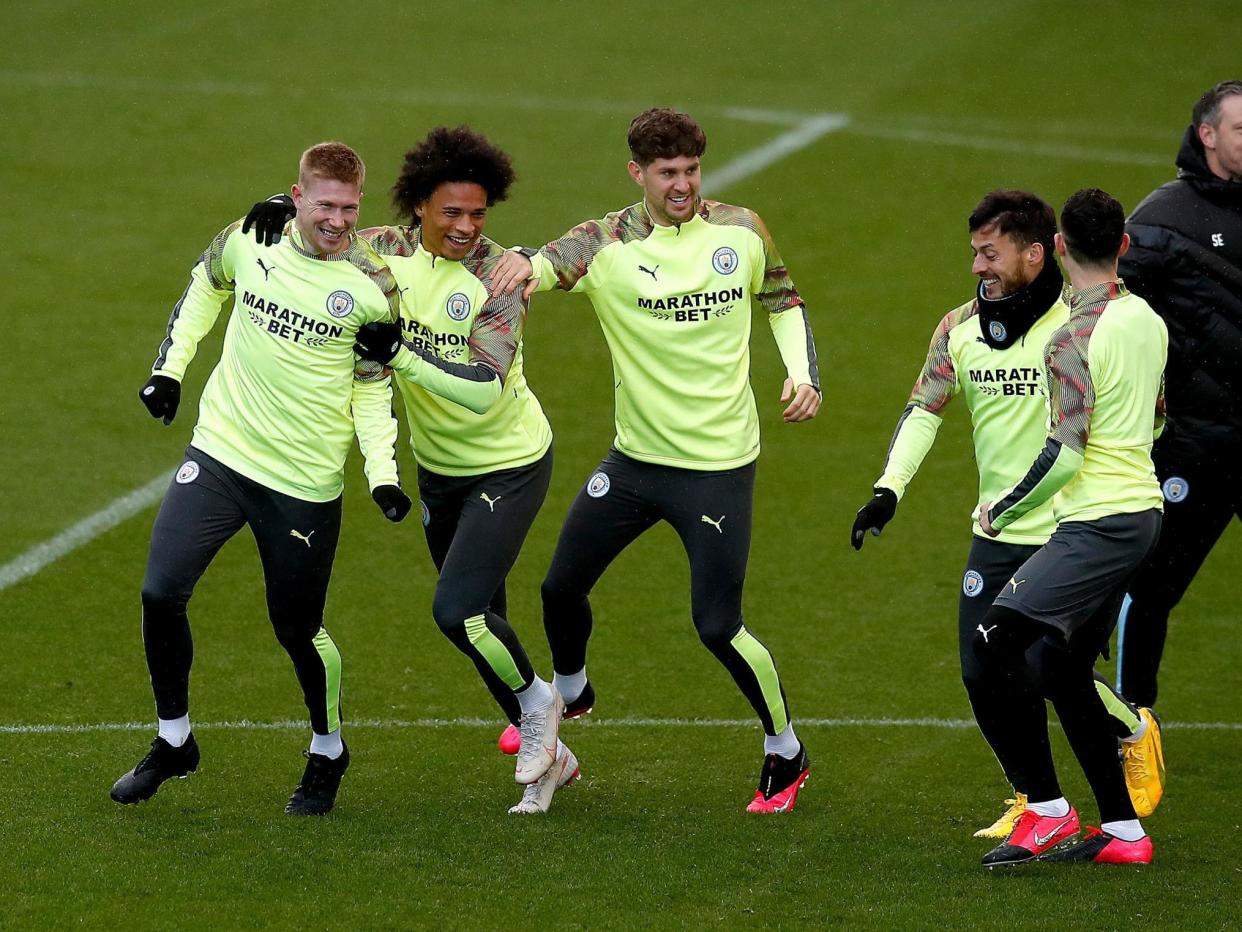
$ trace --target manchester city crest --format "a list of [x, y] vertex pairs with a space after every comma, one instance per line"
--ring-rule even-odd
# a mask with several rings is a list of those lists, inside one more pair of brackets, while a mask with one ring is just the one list
[[464, 293], [458, 292], [450, 296], [446, 302], [446, 311], [449, 317], [455, 321], [461, 321], [466, 319], [470, 315], [471, 305], [469, 299]]
[[587, 494], [593, 498], [600, 498], [607, 494], [610, 488], [610, 480], [607, 474], [598, 470], [590, 478], [587, 483], [586, 488]]
[[429, 509], [425, 501], [420, 501], [422, 525], [425, 527], [429, 526], [431, 518]]
[[1004, 325], [998, 320], [994, 320], [989, 323], [989, 332], [994, 341], [1000, 342], [1004, 341], [1007, 335], [1007, 331]]
[[200, 470], [199, 464], [192, 460], [186, 460], [179, 469], [176, 474], [175, 479], [178, 484], [187, 484], [191, 483], [198, 477]]
[[1189, 483], [1183, 478], [1174, 476], [1167, 479], [1162, 486], [1163, 495], [1166, 501], [1173, 503], [1178, 503], [1183, 501], [1187, 498], [1189, 490]]
[[978, 596], [982, 590], [984, 585], [982, 576], [976, 571], [972, 569], [967, 571], [964, 576], [963, 581], [962, 588], [965, 595], [972, 598]]
[[716, 250], [712, 258], [712, 264], [714, 269], [720, 274], [725, 275], [730, 274], [737, 268], [738, 262], [738, 257], [736, 252], [732, 247], [724, 246]]
[[334, 318], [344, 318], [353, 310], [355, 302], [351, 294], [344, 290], [338, 290], [333, 292], [327, 297], [326, 308], [329, 314]]

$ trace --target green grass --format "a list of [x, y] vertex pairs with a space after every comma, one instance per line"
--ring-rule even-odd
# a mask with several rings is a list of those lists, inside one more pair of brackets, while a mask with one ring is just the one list
[[[495, 208], [487, 232], [501, 242], [537, 244], [636, 197], [625, 172], [624, 126], [639, 108], [670, 103], [699, 115], [711, 137], [705, 176], [785, 130], [731, 114], [731, 108], [850, 115], [852, 124], [720, 193], [764, 215], [810, 307], [823, 365], [826, 407], [813, 425], [780, 424], [780, 364], [764, 321], [756, 321], [753, 379], [765, 430], [745, 617], [777, 657], [795, 718], [968, 717], [957, 671], [955, 606], [976, 485], [965, 412], [952, 416], [891, 528], [857, 555], [844, 542], [855, 509], [864, 501], [936, 320], [971, 293], [965, 217], [983, 192], [996, 186], [1027, 186], [1057, 204], [1079, 186], [1102, 185], [1130, 207], [1171, 174], [1175, 148], [1196, 94], [1238, 69], [1227, 3], [1027, 6], [1011, 2], [943, 8], [918, 4], [475, 4], [467, 9], [298, 7], [286, 4], [31, 4], [9, 11], [0, 68], [8, 238], [0, 254], [7, 338], [0, 388], [0, 565], [174, 466], [193, 429], [194, 402], [219, 350], [219, 331], [205, 342], [186, 382], [186, 406], [171, 429], [150, 421], [135, 399], [191, 263], [213, 234], [257, 198], [287, 186], [299, 150], [326, 137], [350, 141], [370, 165], [365, 222], [390, 220], [385, 193], [403, 152], [433, 124], [469, 122], [511, 151], [521, 176], [510, 201]], [[1242, 755], [1242, 731], [1168, 730], [1171, 791], [1148, 825], [1157, 845], [1152, 869], [980, 871], [973, 829], [995, 817], [1005, 786], [974, 729], [803, 726], [816, 769], [794, 815], [769, 821], [741, 815], [760, 758], [757, 728], [620, 726], [618, 718], [749, 719], [750, 711], [690, 626], [686, 561], [670, 529], [656, 528], [622, 556], [598, 586], [590, 671], [601, 696], [594, 722], [566, 727], [586, 777], [543, 818], [514, 822], [504, 811], [518, 796], [489, 727], [346, 727], [355, 758], [336, 813], [322, 821], [289, 821], [280, 810], [301, 769], [302, 731], [202, 728], [203, 771], [132, 810], [113, 806], [105, 791], [146, 745], [146, 731], [0, 735], [0, 864], [6, 865], [1, 926], [154, 928], [587, 926], [1134, 927], [1238, 928], [1232, 792]], [[0, 595], [5, 725], [140, 722], [152, 715], [137, 610], [153, 507]], [[328, 612], [345, 660], [346, 716], [356, 722], [498, 716], [483, 688], [429, 618], [434, 577], [417, 522], [390, 527], [370, 503], [355, 459]], [[527, 373], [556, 430], [557, 467], [547, 502], [510, 581], [511, 617], [541, 672], [549, 669], [537, 593], [567, 504], [612, 440], [610, 386], [603, 339], [584, 298], [554, 295], [536, 299], [527, 333]], [[254, 543], [243, 533], [223, 550], [194, 596], [196, 722], [297, 720], [304, 714], [288, 662], [269, 631]], [[1172, 722], [1242, 722], [1233, 578], [1242, 543], [1231, 529], [1176, 614], [1162, 677], [1161, 711]], [[1064, 785], [1089, 821], [1095, 808], [1058, 732]]]

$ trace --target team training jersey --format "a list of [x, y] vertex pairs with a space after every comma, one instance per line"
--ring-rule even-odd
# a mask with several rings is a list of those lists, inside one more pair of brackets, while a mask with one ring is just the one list
[[[401, 295], [401, 321], [405, 346], [391, 363], [406, 406], [414, 456], [424, 468], [443, 475], [472, 475], [526, 465], [539, 459], [551, 445], [552, 435], [548, 420], [523, 375], [522, 335], [526, 313], [519, 291], [489, 299], [491, 269], [504, 250], [484, 237], [462, 262], [433, 256], [421, 244], [421, 227], [379, 227], [358, 234], [382, 255], [396, 278]], [[423, 366], [425, 386], [410, 379], [413, 365]]]
[[[875, 486], [892, 490], [900, 499], [933, 444], [946, 407], [959, 392], [963, 395], [972, 418], [972, 433], [979, 480], [979, 501], [992, 501], [1022, 477], [1042, 447], [1047, 433], [1047, 410], [1043, 368], [1045, 343], [1070, 316], [1068, 285], [1058, 298], [1021, 339], [1004, 349], [994, 349], [984, 340], [977, 298], [947, 313], [934, 332], [924, 367], [913, 388], [907, 407], [897, 426], [883, 472]], [[1043, 545], [1056, 527], [1050, 503], [1030, 511], [999, 534], [1000, 541], [1024, 545]], [[975, 509], [973, 531], [983, 537]]]
[[721, 470], [747, 464], [759, 455], [758, 416], [749, 380], [752, 294], [766, 311], [783, 360], [794, 385], [820, 386], [814, 344], [801, 300], [762, 220], [749, 209], [701, 200], [692, 219], [678, 226], [656, 226], [643, 203], [578, 226], [541, 250], [532, 263], [542, 291], [556, 286], [589, 295], [611, 352], [614, 367], [616, 448], [636, 460], [690, 469]]
[[394, 277], [370, 248], [355, 239], [341, 254], [320, 257], [307, 250], [293, 224], [277, 245], [265, 246], [240, 232], [240, 220], [219, 233], [192, 269], [190, 283], [175, 307], [152, 372], [181, 381], [201, 339], [209, 332], [230, 295], [236, 303], [226, 329], [222, 354], [203, 391], [192, 444], [238, 472], [273, 490], [307, 501], [329, 501], [342, 494], [344, 464], [356, 430], [370, 486], [398, 483], [395, 459], [396, 421], [392, 416], [390, 380], [373, 364], [357, 363], [353, 350], [357, 330], [366, 323], [396, 319], [398, 299]]
[[1052, 336], [1046, 349], [1050, 433], [1042, 453], [1015, 487], [992, 506], [993, 526], [1002, 529], [1050, 498], [1057, 521], [1087, 521], [1111, 515], [1162, 508], [1162, 496], [1151, 458], [1152, 439], [1163, 423], [1163, 376], [1169, 337], [1164, 323], [1142, 299], [1129, 293], [1122, 282], [1111, 282], [1074, 292], [1070, 320]]

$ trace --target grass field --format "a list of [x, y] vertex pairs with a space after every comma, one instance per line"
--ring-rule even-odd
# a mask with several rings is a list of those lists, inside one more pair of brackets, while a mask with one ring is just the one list
[[[1166, 802], [1148, 822], [1158, 863], [1147, 869], [1032, 869], [986, 875], [972, 830], [994, 818], [1006, 787], [969, 714], [957, 672], [955, 607], [976, 484], [964, 411], [951, 418], [892, 526], [857, 555], [845, 544], [938, 318], [972, 292], [965, 216], [987, 189], [1028, 187], [1057, 204], [1079, 186], [1102, 185], [1130, 207], [1166, 178], [1193, 99], [1210, 84], [1238, 73], [1236, 12], [1226, 3], [1094, 5], [752, 4], [473, 4], [463, 13], [444, 7], [46, 2], [7, 9], [0, 78], [6, 137], [0, 153], [11, 235], [0, 257], [9, 348], [0, 375], [0, 776], [0, 927], [273, 928], [840, 926], [859, 928], [1239, 928], [1236, 791], [1242, 756], [1242, 677], [1234, 592], [1242, 535], [1227, 533], [1176, 616], [1160, 684], [1171, 780]], [[192, 705], [204, 766], [143, 806], [121, 809], [106, 791], [148, 744], [153, 714], [139, 631], [138, 591], [158, 495], [139, 496], [133, 514], [20, 580], [14, 562], [174, 468], [193, 428], [195, 399], [219, 352], [220, 325], [189, 372], [181, 417], [165, 430], [135, 400], [191, 263], [214, 233], [259, 197], [288, 186], [300, 149], [327, 137], [350, 141], [370, 164], [364, 222], [389, 221], [385, 192], [405, 149], [435, 124], [470, 122], [511, 152], [522, 178], [487, 227], [497, 241], [538, 245], [578, 221], [633, 202], [623, 131], [634, 112], [657, 103], [688, 108], [709, 131], [705, 186], [764, 215], [812, 312], [825, 382], [825, 409], [811, 426], [780, 423], [780, 364], [765, 323], [757, 317], [753, 377], [764, 426], [746, 620], [774, 653], [815, 770], [794, 814], [774, 820], [742, 815], [760, 760], [760, 732], [724, 672], [699, 645], [688, 616], [688, 570], [672, 530], [658, 527], [623, 555], [597, 588], [590, 671], [600, 697], [592, 721], [565, 727], [585, 776], [543, 819], [513, 820], [511, 763], [493, 750], [499, 716], [466, 662], [436, 630], [429, 613], [434, 577], [416, 520], [392, 528], [371, 504], [354, 457], [328, 618], [345, 658], [346, 734], [355, 757], [336, 812], [323, 820], [292, 820], [280, 811], [302, 768], [303, 709], [287, 660], [269, 631], [254, 543], [243, 533], [223, 549], [192, 602], [196, 651]], [[554, 485], [510, 582], [511, 618], [541, 672], [549, 671], [537, 594], [567, 504], [612, 440], [610, 384], [603, 341], [585, 298], [539, 296], [527, 327], [527, 373], [557, 432]], [[1090, 821], [1095, 808], [1058, 731], [1065, 789]]]

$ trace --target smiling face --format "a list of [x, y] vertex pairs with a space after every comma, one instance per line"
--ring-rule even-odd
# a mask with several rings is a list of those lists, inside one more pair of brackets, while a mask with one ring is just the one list
[[415, 215], [419, 219], [422, 231], [422, 246], [432, 255], [456, 261], [463, 259], [476, 245], [483, 232], [487, 215], [487, 193], [483, 186], [473, 182], [446, 182], [437, 186], [429, 198], [415, 208]]
[[330, 255], [342, 252], [348, 247], [350, 234], [356, 226], [362, 193], [360, 185], [312, 176], [303, 184], [295, 184], [291, 190], [297, 212], [295, 221], [304, 241], [312, 250], [321, 255]]
[[634, 181], [643, 188], [645, 201], [655, 223], [662, 226], [676, 225], [687, 222], [693, 217], [700, 190], [700, 159], [696, 156], [678, 156], [674, 158], [657, 158], [645, 166], [640, 166], [636, 161], [629, 161], [628, 169]]
[[996, 224], [977, 229], [971, 236], [971, 247], [974, 254], [972, 272], [980, 278], [983, 284], [985, 297], [994, 300], [1017, 292], [1029, 285], [1038, 275], [1043, 266], [1044, 248], [1038, 243], [1019, 248], [1011, 234], [1000, 232]]

